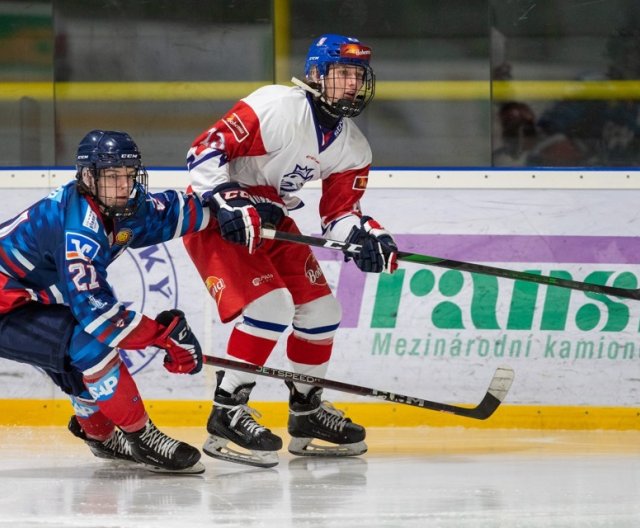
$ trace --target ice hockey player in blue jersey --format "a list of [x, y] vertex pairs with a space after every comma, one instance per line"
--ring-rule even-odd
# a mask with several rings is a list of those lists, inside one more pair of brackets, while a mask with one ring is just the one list
[[0, 226], [0, 356], [42, 368], [64, 392], [70, 395], [75, 413], [68, 426], [71, 432], [86, 442], [96, 456], [138, 462], [155, 471], [179, 473], [200, 473], [204, 471], [197, 448], [164, 435], [150, 420], [134, 380], [119, 355], [119, 349], [142, 349], [154, 346], [165, 350], [164, 367], [172, 373], [195, 374], [202, 368], [202, 351], [182, 312], [174, 309], [162, 312], [154, 319], [130, 310], [116, 299], [107, 279], [107, 268], [125, 249], [150, 246], [203, 229], [209, 224], [209, 211], [195, 195], [172, 191], [150, 194], [147, 190], [147, 176], [138, 147], [129, 135], [122, 132], [93, 130], [84, 137], [78, 146], [76, 178]]

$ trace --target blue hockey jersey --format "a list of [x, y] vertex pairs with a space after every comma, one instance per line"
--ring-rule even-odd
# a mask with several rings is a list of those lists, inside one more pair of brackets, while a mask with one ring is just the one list
[[107, 268], [126, 248], [140, 248], [164, 242], [205, 228], [209, 222], [209, 211], [195, 195], [172, 191], [149, 193], [134, 215], [123, 219], [104, 219], [90, 198], [80, 194], [74, 180], [56, 190], [21, 213], [0, 225], [0, 314], [10, 311], [28, 302], [68, 305], [84, 331], [110, 347], [123, 346], [126, 340], [135, 348], [146, 345], [134, 337], [135, 333], [148, 335], [150, 319], [128, 309], [116, 299], [107, 279]]

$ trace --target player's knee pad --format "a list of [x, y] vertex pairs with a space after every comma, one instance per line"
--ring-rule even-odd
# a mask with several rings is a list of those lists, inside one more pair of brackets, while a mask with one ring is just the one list
[[250, 303], [243, 311], [243, 319], [235, 326], [241, 331], [253, 336], [273, 340], [277, 340], [280, 336], [288, 327], [292, 321], [294, 313], [294, 305], [291, 295], [288, 290], [281, 288], [273, 290]]
[[312, 301], [296, 306], [293, 321], [293, 326], [294, 334], [302, 339], [310, 341], [324, 341], [332, 339], [340, 323], [342, 313], [339, 301], [332, 295], [327, 295]]
[[0, 357], [36, 366], [52, 372], [64, 372], [68, 361], [68, 353], [70, 340], [77, 322], [68, 307], [60, 305], [45, 305], [37, 303], [30, 303], [0, 317]]

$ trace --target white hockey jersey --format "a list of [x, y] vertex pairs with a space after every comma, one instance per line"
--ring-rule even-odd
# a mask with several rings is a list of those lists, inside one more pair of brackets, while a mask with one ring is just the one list
[[193, 190], [200, 196], [222, 183], [235, 182], [248, 189], [254, 195], [271, 196], [274, 190], [289, 209], [294, 209], [302, 204], [293, 194], [309, 181], [322, 180], [322, 195], [320, 203], [320, 213], [323, 231], [328, 238], [344, 240], [354, 225], [359, 225], [360, 208], [359, 203], [367, 184], [372, 154], [367, 140], [352, 120], [343, 118], [334, 130], [324, 129], [316, 120], [307, 94], [302, 88], [271, 85], [260, 88], [241, 100], [212, 127], [196, 138], [188, 154], [187, 160]]

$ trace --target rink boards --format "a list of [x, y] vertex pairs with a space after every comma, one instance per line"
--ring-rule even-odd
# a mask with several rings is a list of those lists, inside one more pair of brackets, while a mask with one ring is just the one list
[[[318, 250], [316, 254], [344, 310], [327, 378], [436, 401], [473, 405], [482, 399], [494, 369], [503, 364], [515, 369], [515, 381], [503, 407], [486, 423], [330, 391], [325, 395], [371, 426], [455, 425], [508, 428], [637, 428], [639, 423], [640, 302], [405, 263], [395, 275], [364, 275], [331, 250]], [[630, 288], [640, 285], [640, 242], [637, 209], [640, 193], [637, 171], [488, 171], [480, 170], [374, 171], [361, 208], [393, 232], [401, 250], [516, 270]], [[182, 308], [208, 354], [223, 356], [231, 325], [220, 324], [215, 309], [179, 240], [125, 254], [109, 269], [117, 296], [149, 316], [173, 306]], [[207, 366], [199, 376], [171, 376], [162, 369], [160, 354], [149, 350], [123, 352], [152, 414], [165, 423], [175, 425], [201, 425], [207, 418], [215, 370]], [[64, 422], [70, 411], [69, 405], [36, 369], [3, 360], [0, 364], [0, 423]], [[73, 176], [72, 170], [32, 171], [0, 170], [0, 197], [4, 221]], [[280, 426], [286, 421], [285, 388], [278, 380], [261, 379], [254, 393], [257, 408], [263, 412], [267, 426]], [[318, 234], [319, 187], [313, 184], [299, 193], [307, 206], [292, 214], [304, 233]], [[153, 188], [182, 188], [188, 177], [183, 171], [149, 171]], [[271, 366], [288, 369], [281, 342], [268, 361]]]

